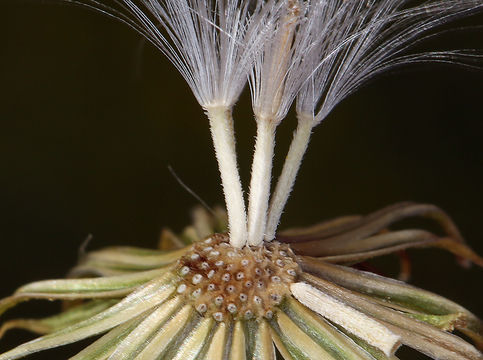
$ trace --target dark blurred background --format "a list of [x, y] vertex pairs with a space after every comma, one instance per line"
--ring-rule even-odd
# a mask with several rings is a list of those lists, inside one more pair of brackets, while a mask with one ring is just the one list
[[[78, 7], [30, 1], [2, 0], [0, 27], [0, 298], [9, 295], [19, 286], [30, 281], [63, 276], [76, 261], [79, 247], [88, 234], [94, 235], [89, 249], [121, 244], [148, 247], [155, 246], [163, 225], [178, 230], [190, 222], [189, 209], [197, 203], [172, 177], [167, 168], [169, 163], [185, 183], [210, 204], [223, 203], [219, 177], [209, 135], [208, 122], [183, 80], [163, 56], [127, 27], [115, 21]], [[483, 73], [451, 66], [431, 65], [400, 69], [376, 80], [342, 103], [316, 130], [291, 199], [282, 220], [282, 227], [306, 225], [340, 215], [370, 212], [398, 201], [409, 200], [437, 204], [451, 214], [470, 245], [483, 255], [483, 105]], [[478, 268], [460, 269], [451, 255], [438, 250], [414, 250], [410, 252], [414, 272], [411, 282], [457, 301], [483, 317], [483, 270]], [[247, 185], [255, 130], [248, 95], [244, 94], [236, 109], [236, 125], [242, 178]], [[426, 49], [483, 48], [482, 32], [467, 31], [443, 37], [426, 44]], [[280, 125], [274, 178], [278, 175], [295, 123], [293, 116]], [[3, 318], [40, 315], [40, 311], [52, 311], [57, 305], [41, 303], [11, 311]], [[0, 341], [0, 352], [31, 337], [23, 332], [13, 332]], [[62, 359], [76, 353], [78, 346], [30, 357], [34, 359]], [[461, 26], [483, 24], [483, 16], [457, 23]], [[416, 359], [417, 355], [407, 352], [400, 357]]]

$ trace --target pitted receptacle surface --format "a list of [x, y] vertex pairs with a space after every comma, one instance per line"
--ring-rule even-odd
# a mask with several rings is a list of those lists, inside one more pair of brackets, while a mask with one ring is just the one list
[[279, 304], [285, 295], [290, 294], [290, 286], [296, 279], [299, 267], [294, 260], [294, 256], [288, 245], [275, 242], [269, 243], [259, 247], [252, 247], [246, 246], [241, 249], [232, 247], [229, 243], [228, 235], [222, 234], [216, 234], [193, 245], [193, 250], [181, 258], [177, 270], [182, 279], [177, 289], [178, 294], [183, 294], [191, 301], [198, 312], [206, 316], [212, 316], [218, 321], [222, 321], [229, 316], [235, 319], [247, 319], [263, 316], [269, 318], [273, 315], [273, 307]]

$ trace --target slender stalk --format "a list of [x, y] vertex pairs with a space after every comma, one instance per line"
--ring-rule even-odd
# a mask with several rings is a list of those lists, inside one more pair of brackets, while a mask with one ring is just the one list
[[221, 177], [227, 210], [230, 236], [230, 245], [241, 248], [246, 244], [247, 238], [247, 226], [245, 205], [240, 177], [237, 165], [233, 121], [231, 109], [224, 106], [218, 106], [214, 107], [206, 107], [207, 115], [210, 121], [210, 128]]
[[275, 132], [276, 124], [269, 119], [265, 118], [257, 118], [257, 134], [251, 176], [249, 200], [248, 217], [248, 244], [256, 246], [261, 245], [263, 241], [265, 231], [267, 216], [268, 205], [270, 194], [270, 188], [272, 164], [275, 142]]
[[292, 189], [304, 155], [307, 149], [314, 123], [312, 115], [303, 114], [299, 114], [298, 119], [298, 125], [288, 152], [281, 174], [279, 178], [273, 195], [271, 199], [265, 235], [265, 240], [270, 241], [274, 239], [276, 230], [278, 226], [282, 213]]

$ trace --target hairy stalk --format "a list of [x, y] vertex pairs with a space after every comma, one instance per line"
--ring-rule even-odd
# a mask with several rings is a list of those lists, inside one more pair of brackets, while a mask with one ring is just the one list
[[284, 164], [283, 168], [271, 200], [265, 234], [265, 240], [269, 241], [273, 240], [284, 208], [292, 190], [297, 175], [302, 162], [303, 157], [307, 149], [313, 127], [313, 116], [306, 114], [300, 114], [298, 117], [298, 125], [296, 130], [286, 158]]
[[257, 133], [254, 156], [252, 166], [249, 201], [248, 217], [249, 221], [248, 226], [248, 244], [257, 246], [262, 244], [265, 232], [269, 197], [270, 197], [270, 188], [272, 164], [275, 142], [275, 131], [276, 125], [270, 119], [260, 118], [257, 121]]
[[241, 248], [246, 244], [247, 238], [247, 225], [245, 207], [241, 182], [237, 165], [234, 131], [232, 114], [230, 109], [224, 106], [217, 107], [206, 107], [207, 115], [210, 122], [210, 128], [220, 172], [227, 210], [230, 236], [230, 244], [235, 247]]
[[293, 44], [296, 28], [300, 14], [299, 2], [295, 0], [289, 0], [287, 4], [286, 13], [282, 18], [273, 41], [268, 43], [263, 53], [255, 64], [252, 74], [252, 99], [257, 126], [257, 135], [253, 160], [250, 187], [248, 215], [248, 244], [257, 246], [262, 244], [264, 239], [268, 214], [272, 165], [275, 142], [275, 129], [286, 115], [293, 98], [289, 89], [291, 82], [287, 80], [287, 75], [291, 65], [293, 56]]

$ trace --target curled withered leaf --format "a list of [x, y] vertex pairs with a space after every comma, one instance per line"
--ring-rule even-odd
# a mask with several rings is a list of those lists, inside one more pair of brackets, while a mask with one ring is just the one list
[[[443, 238], [438, 238], [430, 233], [429, 238], [422, 240], [411, 238], [405, 243], [375, 250], [365, 251], [342, 255], [325, 256], [320, 258], [327, 262], [347, 264], [352, 264], [362, 262], [366, 260], [385, 255], [397, 253], [401, 251], [413, 248], [423, 248], [438, 247], [449, 251], [466, 260], [462, 264], [466, 266], [466, 263], [470, 261], [478, 265], [482, 266], [482, 258], [467, 246], [463, 244], [455, 242], [453, 239]], [[400, 233], [395, 235], [399, 237]]]
[[[351, 243], [357, 242], [381, 231], [387, 228], [391, 225], [403, 219], [411, 217], [425, 217], [435, 220], [442, 228], [448, 236], [458, 242], [464, 242], [464, 241], [457, 227], [448, 215], [442, 210], [434, 205], [403, 202], [382, 209], [359, 219], [351, 221], [341, 226], [336, 223], [324, 231], [298, 235], [291, 230], [290, 236], [282, 235], [277, 237], [280, 241], [289, 243], [296, 242], [293, 246], [300, 254], [305, 254], [313, 256], [324, 256], [326, 249], [330, 249], [332, 244], [337, 244], [337, 246], [350, 246]], [[327, 246], [319, 244], [321, 242], [327, 243]]]

